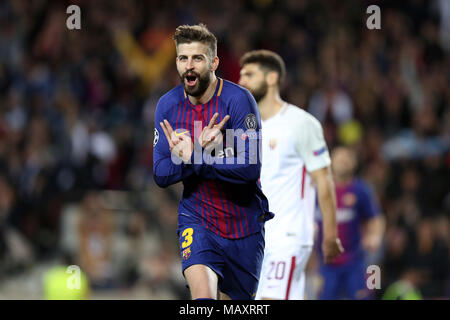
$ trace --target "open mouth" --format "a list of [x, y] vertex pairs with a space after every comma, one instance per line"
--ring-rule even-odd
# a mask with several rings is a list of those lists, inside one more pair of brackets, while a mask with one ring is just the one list
[[187, 86], [191, 87], [196, 85], [198, 80], [197, 76], [192, 74], [190, 75], [185, 76], [185, 82]]

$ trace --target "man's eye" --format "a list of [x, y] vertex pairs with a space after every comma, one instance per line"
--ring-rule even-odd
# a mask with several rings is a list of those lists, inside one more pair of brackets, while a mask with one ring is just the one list
[[182, 61], [186, 61], [187, 59], [187, 57], [179, 57], [179, 60]]
[[195, 61], [200, 61], [203, 59], [201, 57], [197, 57], [196, 56]]

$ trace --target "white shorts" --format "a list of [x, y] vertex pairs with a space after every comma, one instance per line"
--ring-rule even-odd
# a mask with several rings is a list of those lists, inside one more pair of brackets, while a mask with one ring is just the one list
[[312, 246], [291, 245], [275, 250], [266, 250], [265, 252], [257, 293], [255, 299], [260, 300], [263, 298], [283, 300], [303, 300], [305, 288], [305, 268], [312, 250]]

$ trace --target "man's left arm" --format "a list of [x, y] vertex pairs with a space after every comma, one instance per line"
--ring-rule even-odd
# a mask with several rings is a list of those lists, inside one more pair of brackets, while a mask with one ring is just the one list
[[333, 261], [343, 250], [340, 240], [338, 236], [336, 216], [336, 204], [335, 187], [330, 167], [328, 166], [310, 172], [311, 177], [317, 187], [317, 193], [318, 201], [322, 215], [323, 232], [322, 249], [324, 257], [324, 261], [326, 264]]
[[295, 135], [296, 139], [295, 144], [297, 151], [305, 163], [306, 168], [317, 188], [317, 194], [319, 206], [322, 214], [323, 234], [322, 247], [325, 264], [332, 262], [340, 253], [344, 251], [338, 236], [336, 212], [337, 208], [336, 202], [335, 187], [330, 167], [331, 161], [325, 139], [324, 139], [322, 126], [319, 121], [307, 113], [296, 127], [298, 131]]
[[365, 222], [363, 235], [362, 242], [363, 247], [367, 250], [371, 252], [377, 252], [380, 247], [382, 243], [383, 238], [385, 229], [385, 220], [383, 215], [380, 214], [372, 218]]

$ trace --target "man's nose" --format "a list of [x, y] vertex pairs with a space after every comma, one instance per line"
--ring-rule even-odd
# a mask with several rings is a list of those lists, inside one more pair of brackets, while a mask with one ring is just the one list
[[241, 76], [238, 83], [240, 86], [245, 86], [245, 82]]
[[189, 70], [193, 69], [194, 67], [192, 58], [188, 58], [187, 64], [186, 65], [186, 69]]

